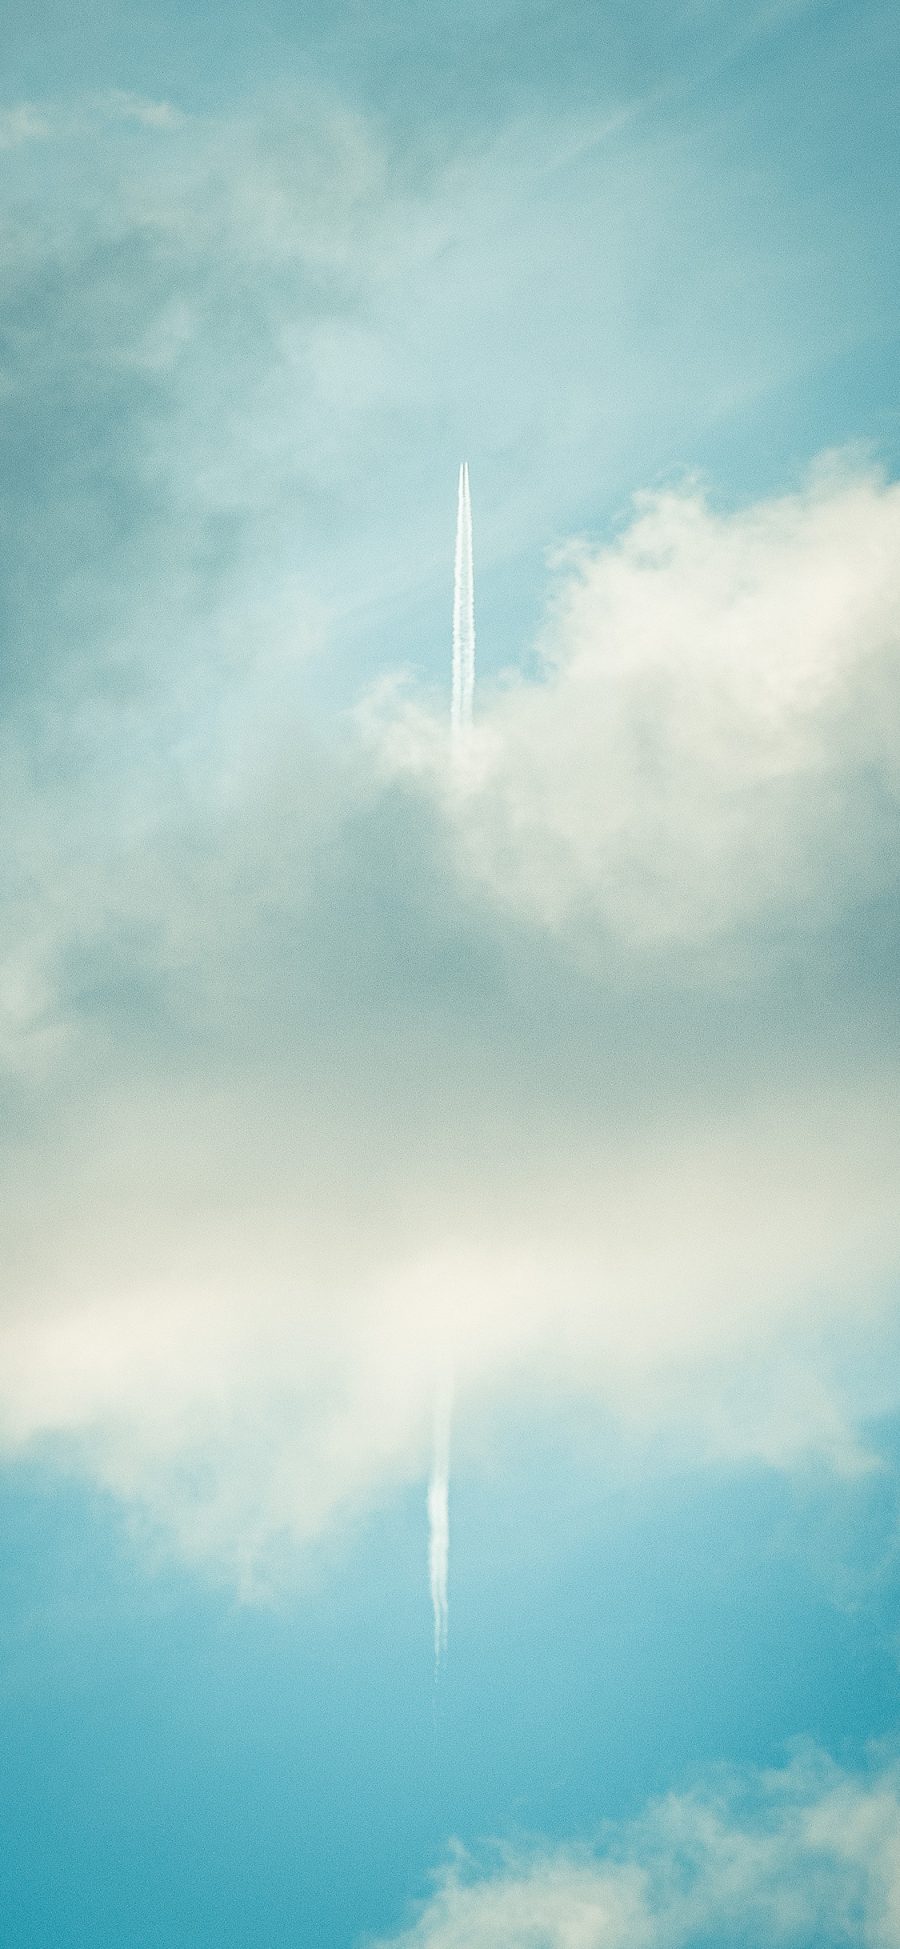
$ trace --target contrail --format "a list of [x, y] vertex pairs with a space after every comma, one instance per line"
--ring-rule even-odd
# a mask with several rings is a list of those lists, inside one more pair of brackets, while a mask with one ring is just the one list
[[448, 1380], [439, 1387], [435, 1406], [432, 1469], [428, 1489], [429, 1559], [430, 1586], [434, 1623], [434, 1648], [436, 1677], [447, 1650], [448, 1634], [449, 1504], [449, 1466], [452, 1387]]
[[472, 723], [475, 674], [475, 636], [472, 525], [468, 465], [465, 461], [460, 467], [459, 478], [454, 578], [453, 641], [451, 724], [453, 746], [458, 752], [463, 746]]
[[[454, 578], [451, 732], [454, 753], [462, 752], [472, 723], [475, 673], [475, 640], [472, 526], [468, 463], [462, 462], [459, 473]], [[429, 1576], [434, 1625], [435, 1674], [437, 1678], [448, 1647], [449, 1475], [452, 1382], [447, 1376], [438, 1388], [434, 1411], [433, 1452], [427, 1499], [429, 1539]]]

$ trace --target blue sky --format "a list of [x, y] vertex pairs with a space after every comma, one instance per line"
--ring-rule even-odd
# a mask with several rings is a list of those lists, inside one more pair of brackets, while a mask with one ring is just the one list
[[[0, 1709], [3, 1743], [1, 1936], [10, 1949], [310, 1944], [310, 1949], [651, 1949], [900, 1944], [898, 1689], [898, 901], [900, 646], [898, 19], [886, 5], [715, 5], [376, 5], [8, 10], [0, 123], [0, 1147]], [[477, 715], [461, 762], [447, 747], [456, 468], [467, 456], [473, 489], [478, 645]], [[448, 1657], [434, 1672], [426, 1504], [434, 1419], [452, 1381]]]
[[525, 1458], [517, 1441], [497, 1488], [462, 1482], [455, 1500], [454, 1651], [436, 1707], [422, 1572], [421, 1498], [410, 1494], [330, 1563], [328, 1579], [278, 1607], [236, 1606], [177, 1576], [137, 1568], [106, 1508], [38, 1475], [20, 1472], [5, 1496], [7, 1606], [4, 1639], [5, 1846], [11, 1867], [3, 1898], [3, 1928], [11, 1940], [169, 1941], [248, 1941], [263, 1927], [270, 1938], [346, 1942], [401, 1922], [409, 1896], [424, 1893], [450, 1833], [471, 1845], [485, 1837], [591, 1838], [601, 1819], [638, 1815], [646, 1800], [730, 1757], [762, 1768], [781, 1761], [784, 1742], [816, 1738], [846, 1762], [860, 1764], [873, 1731], [892, 1733], [899, 1683], [883, 1614], [896, 1600], [896, 1572], [865, 1605], [837, 1603], [820, 1567], [803, 1562], [796, 1518], [782, 1484], [755, 1474], [713, 1483], [679, 1474], [654, 1487], [604, 1485], [591, 1507], [574, 1510], [571, 1471]]

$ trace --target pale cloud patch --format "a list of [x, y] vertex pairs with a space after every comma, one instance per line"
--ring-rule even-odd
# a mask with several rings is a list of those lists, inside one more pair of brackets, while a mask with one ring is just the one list
[[15, 149], [24, 144], [44, 139], [51, 134], [50, 124], [45, 113], [35, 103], [24, 102], [0, 110], [0, 149], [5, 150]]
[[[839, 928], [848, 900], [891, 888], [897, 491], [841, 469], [797, 495], [726, 519], [692, 493], [657, 496], [611, 549], [578, 546], [561, 566], [538, 677], [482, 696], [470, 774], [448, 778], [445, 713], [385, 711], [367, 750], [343, 727], [319, 750], [300, 726], [299, 666], [326, 653], [341, 615], [390, 614], [435, 555], [420, 482], [435, 467], [422, 428], [464, 409], [504, 451], [532, 390], [544, 327], [525, 301], [537, 277], [595, 346], [597, 312], [559, 211], [600, 213], [608, 345], [631, 339], [657, 235], [675, 236], [670, 203], [695, 211], [699, 159], [681, 148], [666, 171], [635, 125], [507, 130], [482, 152], [401, 171], [380, 130], [344, 106], [288, 99], [279, 113], [171, 120], [160, 105], [83, 106], [60, 131], [69, 148], [53, 202], [23, 144], [8, 236], [15, 351], [8, 382], [22, 457], [44, 456], [28, 491], [8, 483], [15, 560], [0, 793], [7, 837], [0, 974], [5, 1103], [0, 1325], [0, 1433], [9, 1453], [50, 1444], [152, 1514], [186, 1549], [252, 1577], [272, 1550], [304, 1547], [426, 1466], [435, 1381], [448, 1363], [459, 1377], [461, 1465], [468, 1401], [484, 1416], [516, 1386], [590, 1407], [648, 1443], [672, 1437], [700, 1456], [865, 1466], [865, 1416], [896, 1403], [889, 1273], [898, 1264], [896, 1062], [876, 1023], [852, 1050], [789, 1045], [787, 1065], [765, 1040], [779, 1007], [762, 928], [776, 912], [795, 945], [808, 922]], [[571, 408], [559, 463], [568, 481], [574, 444], [596, 478], [598, 400], [563, 403], [549, 367], [534, 477]], [[760, 1017], [753, 1046], [731, 1054], [720, 946]], [[31, 436], [49, 397], [72, 415], [48, 445]], [[534, 490], [524, 478], [509, 533], [534, 532]], [[477, 374], [458, 333], [459, 295], [485, 359]], [[515, 351], [497, 295], [539, 335]], [[659, 397], [632, 347], [646, 414]], [[668, 948], [695, 956], [683, 993]], [[380, 459], [402, 419], [391, 486]], [[681, 297], [692, 347], [699, 296]]]
[[852, 959], [855, 901], [894, 899], [895, 727], [898, 493], [870, 475], [831, 469], [799, 494], [724, 518], [693, 494], [654, 499], [612, 549], [578, 549], [562, 575], [544, 643], [543, 674], [484, 695], [468, 772], [448, 769], [446, 719], [393, 704], [369, 715], [369, 749], [347, 736], [321, 750], [244, 680], [214, 726], [198, 727], [180, 766], [141, 745], [136, 797], [111, 765], [107, 720], [79, 727], [56, 800], [24, 764], [14, 777], [19, 866], [7, 889], [8, 946], [2, 964], [9, 1074], [0, 1272], [0, 1435], [10, 1453], [51, 1442], [151, 1515], [191, 1554], [229, 1565], [248, 1586], [272, 1557], [314, 1544], [345, 1518], [425, 1470], [435, 1385], [452, 1368], [460, 1402], [455, 1452], [465, 1467], [467, 1413], [485, 1420], [513, 1391], [584, 1411], [650, 1451], [675, 1444], [695, 1461], [867, 1469], [866, 1421], [897, 1406], [898, 1069], [887, 994]]
[[755, 1457], [782, 1468], [823, 1460], [845, 1474], [868, 1465], [859, 1421], [894, 1402], [896, 1320], [885, 1277], [898, 1258], [896, 1122], [883, 1079], [849, 1097], [784, 1092], [721, 1117], [683, 1114], [677, 1129], [649, 1108], [626, 1139], [603, 1108], [577, 1113], [565, 1145], [523, 1128], [515, 1091], [495, 1075], [477, 1100], [448, 1099], [440, 1130], [416, 1106], [415, 1075], [399, 1087], [390, 1067], [415, 1069], [420, 1052], [395, 1035], [379, 1060], [335, 1057], [288, 1026], [287, 1075], [219, 1060], [208, 1079], [182, 1068], [178, 1083], [133, 1075], [109, 1095], [82, 1084], [63, 1122], [56, 1111], [40, 1143], [7, 1145], [0, 1350], [0, 1436], [9, 1453], [51, 1441], [171, 1534], [188, 1555], [230, 1567], [246, 1587], [426, 1467], [434, 1390], [448, 1365], [456, 1371], [459, 1403], [457, 1453], [465, 1466], [467, 1419], [482, 1423], [513, 1388], [520, 1399], [584, 1404], [649, 1454], [660, 1441], [713, 1464]]
[[167, 100], [146, 98], [130, 91], [113, 89], [101, 98], [101, 106], [110, 117], [124, 121], [131, 121], [147, 129], [165, 130], [179, 127], [185, 119], [183, 111]]
[[844, 1774], [815, 1752], [782, 1771], [722, 1781], [707, 1792], [668, 1797], [631, 1826], [607, 1830], [597, 1846], [504, 1853], [491, 1866], [460, 1856], [407, 1932], [391, 1939], [394, 1949], [575, 1949], [687, 1949], [714, 1941], [751, 1941], [761, 1949], [808, 1949], [846, 1945], [855, 1949], [894, 1949], [900, 1941], [900, 1777], [892, 1764], [858, 1775]]
[[455, 833], [460, 864], [501, 902], [556, 933], [604, 935], [645, 949], [703, 945], [761, 926], [790, 931], [894, 885], [900, 803], [900, 488], [837, 461], [819, 469], [802, 491], [729, 515], [716, 514], [700, 491], [691, 487], [640, 497], [634, 519], [612, 545], [575, 544], [558, 560], [558, 589], [539, 645], [539, 677], [517, 677], [482, 696], [465, 772], [447, 772], [443, 729], [414, 706], [387, 723], [387, 761], [431, 775]]

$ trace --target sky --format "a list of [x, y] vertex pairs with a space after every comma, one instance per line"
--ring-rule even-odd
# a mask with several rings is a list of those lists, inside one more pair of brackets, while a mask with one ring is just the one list
[[[556, 0], [181, 5], [4, 7], [0, 172], [0, 1938], [9, 1949], [900, 1949], [900, 417], [895, 380], [900, 332], [900, 22], [893, 7], [808, 0]], [[459, 464], [471, 475], [477, 645], [474, 721], [450, 742], [454, 531]]]

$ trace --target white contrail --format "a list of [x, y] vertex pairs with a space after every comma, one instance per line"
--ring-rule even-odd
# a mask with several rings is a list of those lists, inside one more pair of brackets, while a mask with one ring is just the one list
[[[475, 673], [475, 640], [472, 526], [468, 463], [462, 462], [459, 474], [454, 579], [451, 727], [453, 750], [457, 754], [463, 749], [472, 723]], [[433, 1452], [427, 1499], [429, 1539], [429, 1576], [434, 1625], [435, 1676], [439, 1671], [448, 1648], [449, 1496], [449, 1475], [452, 1380], [446, 1376], [438, 1388], [434, 1411]]]
[[468, 465], [465, 461], [460, 467], [459, 480], [454, 575], [453, 642], [451, 725], [454, 750], [462, 749], [472, 722], [475, 673], [475, 637], [472, 526]]
[[434, 1651], [436, 1676], [447, 1650], [448, 1636], [449, 1502], [449, 1469], [452, 1387], [448, 1380], [439, 1387], [435, 1405], [432, 1468], [428, 1489], [429, 1561], [430, 1585], [434, 1624]]

